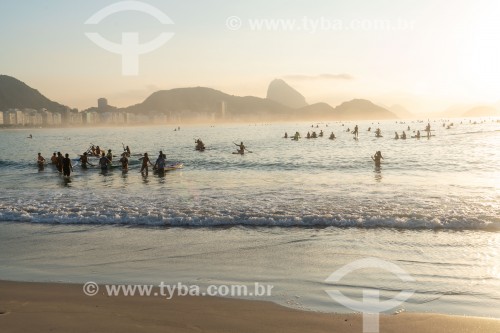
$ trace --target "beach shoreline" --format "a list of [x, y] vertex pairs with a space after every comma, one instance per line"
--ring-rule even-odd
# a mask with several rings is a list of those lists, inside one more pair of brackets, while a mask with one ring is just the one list
[[[213, 297], [175, 296], [170, 301], [163, 298], [134, 296], [130, 297], [120, 296], [111, 297], [100, 293], [92, 297], [84, 295], [81, 284], [0, 281], [0, 331], [5, 332], [169, 332], [351, 332], [362, 332], [362, 314], [332, 314], [294, 310], [270, 302]], [[396, 315], [382, 315], [380, 319], [380, 332], [474, 332], [491, 333], [500, 331], [500, 319], [455, 316], [418, 313], [403, 313]]]

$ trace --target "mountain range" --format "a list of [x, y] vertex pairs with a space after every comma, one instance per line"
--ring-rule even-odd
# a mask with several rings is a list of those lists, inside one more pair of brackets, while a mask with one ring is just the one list
[[295, 109], [304, 107], [308, 105], [305, 99], [305, 97], [296, 90], [287, 84], [284, 80], [280, 79], [275, 79], [269, 85], [266, 98]]
[[[154, 92], [142, 102], [125, 108], [117, 108], [111, 110], [143, 114], [162, 114], [179, 117], [184, 120], [195, 119], [219, 119], [243, 121], [324, 120], [358, 120], [365, 119], [376, 120], [404, 118], [414, 118], [403, 106], [397, 105], [387, 108], [373, 103], [365, 99], [354, 99], [333, 107], [326, 103], [308, 104], [303, 95], [279, 78], [271, 82], [268, 89], [266, 98], [251, 96], [234, 96], [211, 88], [201, 87], [179, 88]], [[10, 76], [0, 75], [0, 112], [12, 108], [30, 108], [39, 110], [45, 108], [51, 111], [60, 112], [69, 108], [49, 99], [36, 90], [22, 82]], [[497, 108], [490, 106], [463, 109], [457, 116], [487, 116], [500, 115]], [[96, 109], [91, 107], [88, 111]]]
[[23, 82], [16, 79], [10, 76], [4, 75], [0, 75], [0, 111], [4, 111], [13, 108], [23, 109], [27, 108], [39, 110], [43, 108], [55, 111], [64, 111], [67, 107], [51, 100], [47, 98], [38, 91], [30, 87]]

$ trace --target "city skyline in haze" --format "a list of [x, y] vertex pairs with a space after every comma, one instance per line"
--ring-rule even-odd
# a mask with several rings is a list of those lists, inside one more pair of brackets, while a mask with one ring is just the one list
[[[0, 9], [5, 17], [0, 23], [1, 33], [0, 73], [18, 78], [53, 100], [82, 109], [94, 106], [98, 97], [106, 97], [111, 105], [123, 107], [139, 103], [155, 91], [181, 87], [204, 86], [239, 96], [251, 95], [265, 97], [268, 85], [274, 78], [282, 78], [305, 96], [308, 103], [326, 102], [334, 106], [354, 98], [365, 98], [386, 106], [401, 104], [414, 113], [440, 111], [457, 104], [496, 104], [500, 99], [500, 24], [495, 16], [500, 4], [493, 0], [448, 2], [444, 1], [336, 1], [317, 1], [312, 5], [306, 1], [256, 1], [251, 3], [240, 1], [171, 1], [149, 0], [140, 1], [154, 7], [169, 17], [174, 24], [163, 25], [145, 12], [120, 12], [105, 18], [98, 25], [89, 26], [84, 23], [100, 10], [119, 1], [50, 1], [1, 2]], [[163, 32], [173, 33], [173, 37], [155, 51], [139, 56], [137, 76], [123, 76], [121, 57], [97, 46], [86, 36], [87, 32], [97, 32], [109, 41], [120, 43], [123, 32], [137, 32], [140, 44], [151, 41]]]

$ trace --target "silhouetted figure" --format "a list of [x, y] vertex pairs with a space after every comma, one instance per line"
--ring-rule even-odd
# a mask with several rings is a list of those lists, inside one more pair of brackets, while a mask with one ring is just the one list
[[239, 154], [244, 154], [244, 152], [246, 148], [243, 143], [244, 142], [240, 142], [240, 144], [236, 144], [235, 142], [235, 145], [239, 148], [238, 151]]
[[122, 166], [122, 170], [128, 170], [128, 166], [129, 160], [128, 160], [126, 152], [124, 152], [121, 157], [120, 162]]
[[430, 138], [431, 134], [431, 127], [430, 123], [428, 123], [425, 129], [425, 130], [427, 133], [427, 137]]
[[64, 158], [60, 151], [59, 153], [58, 151], [57, 156], [57, 161], [56, 166], [58, 171], [61, 173], [63, 172], [63, 160]]
[[38, 153], [37, 159], [37, 163], [38, 167], [42, 169], [43, 168], [45, 163], [45, 158], [40, 154], [42, 153]]
[[70, 157], [69, 159], [69, 154], [65, 154], [65, 157], [64, 157], [62, 162], [63, 174], [65, 177], [69, 177], [71, 173], [72, 170], [73, 172], [73, 167], [71, 161]]
[[106, 157], [105, 152], [102, 152], [101, 154], [101, 158], [99, 160], [99, 165], [101, 169], [102, 170], [104, 171], [108, 169], [108, 167], [111, 163], [111, 161]]
[[382, 166], [381, 165], [381, 159], [383, 159], [381, 152], [382, 151], [377, 151], [373, 157], [372, 155], [372, 160], [375, 162], [375, 166], [378, 167]]
[[79, 160], [81, 163], [82, 168], [87, 168], [87, 164], [92, 165], [88, 160], [88, 153], [86, 152], [85, 151], [83, 155], [81, 155]]
[[141, 170], [140, 172], [146, 175], [148, 175], [148, 164], [152, 166], [153, 166], [148, 156], [148, 153], [144, 153], [144, 157], [142, 159], [142, 163]]
[[199, 151], [201, 151], [205, 150], [205, 146], [201, 139], [196, 139], [198, 140], [195, 140], [196, 145], [195, 149]]

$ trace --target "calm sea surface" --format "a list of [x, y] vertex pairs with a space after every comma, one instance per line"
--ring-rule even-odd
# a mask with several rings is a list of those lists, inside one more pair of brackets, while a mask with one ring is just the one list
[[[404, 282], [383, 272], [349, 275], [336, 287], [349, 296], [358, 298], [364, 288], [377, 288], [390, 295], [404, 289], [416, 290], [415, 295], [401, 307], [408, 310], [500, 317], [500, 132], [500, 123], [492, 119], [474, 124], [462, 118], [450, 129], [442, 128], [442, 122], [431, 121], [434, 137], [421, 139], [393, 140], [395, 131], [414, 135], [413, 130], [424, 130], [426, 123], [359, 122], [359, 141], [345, 130], [356, 123], [321, 123], [314, 130], [309, 123], [196, 126], [183, 126], [176, 132], [173, 126], [125, 128], [1, 130], [0, 136], [0, 279], [47, 281], [154, 283], [162, 281], [205, 284], [262, 282], [276, 285], [272, 300], [289, 306], [322, 311], [351, 311], [332, 301], [323, 290], [332, 288], [324, 279], [341, 266], [360, 258], [375, 257], [395, 263], [413, 276], [416, 282]], [[120, 154], [123, 143], [130, 146], [133, 154], [148, 152], [154, 158], [162, 149], [170, 162], [184, 162], [184, 169], [141, 177], [138, 156], [132, 156], [130, 169], [125, 174], [118, 168], [104, 173], [97, 169], [82, 170], [78, 164], [69, 180], [60, 176], [51, 165], [39, 171], [34, 161], [39, 151], [47, 160], [55, 150], [75, 158], [92, 143]], [[312, 130], [325, 132], [325, 138], [295, 141], [281, 137], [298, 131], [303, 135]], [[231, 154], [241, 140], [251, 152], [243, 156]], [[371, 157], [379, 149], [384, 157], [381, 168], [375, 168]], [[194, 138], [201, 138], [208, 148], [205, 152], [194, 151]], [[376, 138], [367, 127], [380, 127], [384, 138]], [[336, 134], [337, 140], [327, 140], [331, 131]]]

